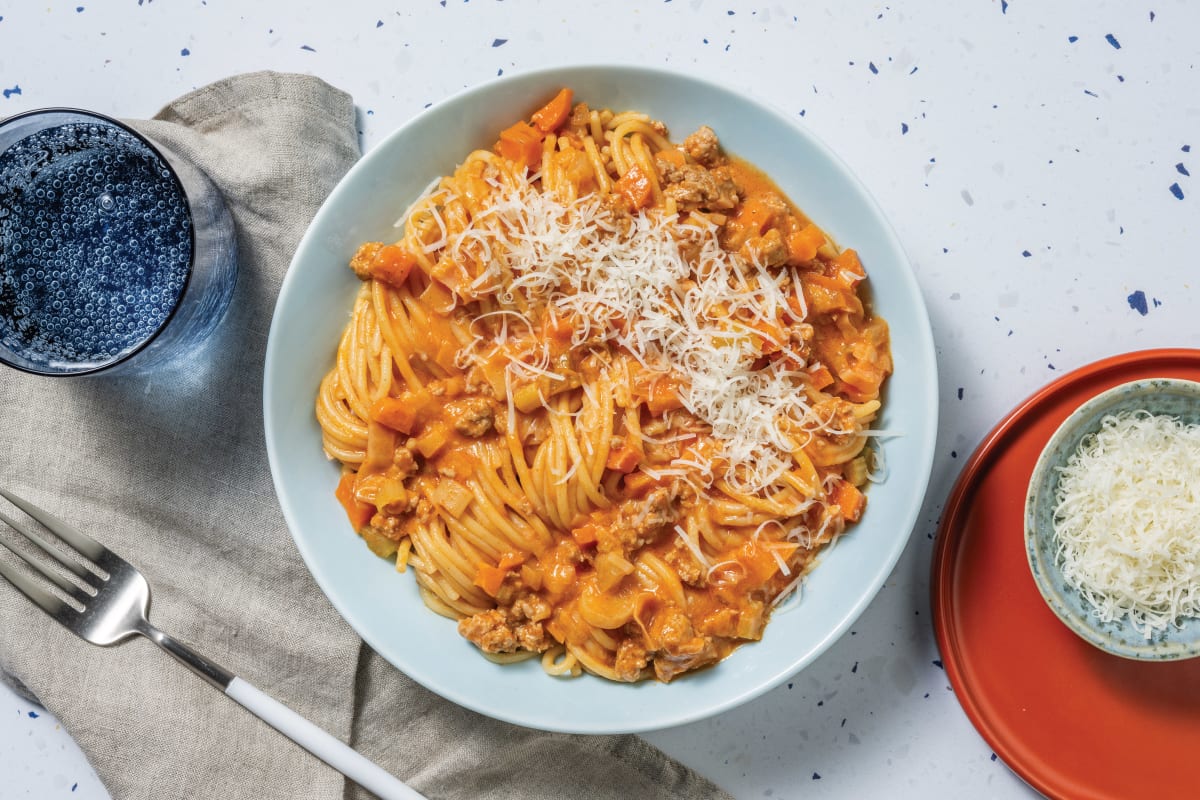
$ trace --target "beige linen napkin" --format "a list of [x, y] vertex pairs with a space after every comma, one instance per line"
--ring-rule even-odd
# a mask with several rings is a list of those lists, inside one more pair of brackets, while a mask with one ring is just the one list
[[[720, 790], [635, 737], [576, 737], [535, 732], [479, 717], [425, 691], [371, 652], [337, 614], [312, 580], [291, 541], [274, 495], [265, 452], [261, 416], [262, 365], [269, 323], [279, 284], [299, 239], [323, 198], [359, 155], [352, 100], [345, 93], [308, 76], [255, 73], [219, 82], [187, 95], [136, 127], [202, 165], [226, 197], [238, 231], [240, 273], [229, 315], [200, 357], [146, 378], [50, 379], [0, 371], [0, 484], [64, 517], [128, 558], [147, 575], [153, 590], [152, 621], [353, 745], [432, 798], [512, 797], [521, 798], [724, 797]], [[131, 798], [353, 798], [367, 795], [140, 638], [107, 650], [79, 641], [0, 580], [0, 662], [43, 700], [76, 738], [116, 800]]]

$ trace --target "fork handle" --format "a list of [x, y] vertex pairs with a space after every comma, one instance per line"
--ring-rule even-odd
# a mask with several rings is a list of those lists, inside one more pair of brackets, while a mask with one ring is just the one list
[[312, 754], [357, 783], [385, 800], [426, 800], [423, 796], [387, 772], [310, 721], [242, 679], [235, 676], [224, 690], [226, 694]]
[[427, 800], [423, 796], [324, 730], [283, 704], [199, 653], [146, 622], [140, 632], [188, 668], [309, 752], [360, 785], [386, 800]]

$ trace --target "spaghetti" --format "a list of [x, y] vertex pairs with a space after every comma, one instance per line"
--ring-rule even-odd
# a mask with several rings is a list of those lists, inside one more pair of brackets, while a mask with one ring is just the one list
[[723, 153], [707, 126], [673, 145], [664, 126], [641, 113], [591, 109], [564, 90], [530, 118], [502, 131], [494, 149], [472, 152], [452, 174], [433, 182], [402, 217], [399, 242], [362, 244], [350, 265], [364, 282], [315, 406], [326, 453], [344, 466], [337, 493], [357, 531], [375, 553], [413, 571], [427, 606], [458, 621], [459, 632], [497, 661], [539, 656], [550, 675], [577, 675], [583, 670], [617, 681], [662, 680], [713, 663], [743, 642], [760, 638], [771, 610], [798, 587], [818, 551], [863, 514], [873, 451], [866, 445], [891, 363], [887, 325], [863, 303], [863, 268], [854, 250], [840, 250], [759, 171]]

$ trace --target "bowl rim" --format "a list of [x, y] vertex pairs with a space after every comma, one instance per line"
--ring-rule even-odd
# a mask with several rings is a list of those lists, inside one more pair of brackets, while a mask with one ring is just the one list
[[[1041, 502], [1052, 502], [1052, 491], [1058, 481], [1047, 475], [1055, 468], [1051, 455], [1059, 446], [1074, 439], [1077, 443], [1094, 430], [1080, 430], [1081, 423], [1085, 418], [1113, 406], [1134, 394], [1141, 395], [1156, 391], [1192, 395], [1200, 402], [1200, 382], [1177, 378], [1156, 377], [1132, 380], [1111, 387], [1093, 396], [1079, 406], [1059, 424], [1041, 451], [1032, 471], [1026, 492], [1023, 531], [1026, 559], [1039, 594], [1056, 617], [1073, 633], [1101, 651], [1135, 661], [1167, 661], [1184, 660], [1200, 656], [1200, 638], [1191, 644], [1154, 642], [1153, 638], [1142, 645], [1130, 645], [1104, 634], [1096, 628], [1096, 621], [1090, 613], [1081, 617], [1068, 607], [1059, 593], [1051, 586], [1046, 574], [1047, 570], [1058, 572], [1057, 564], [1045, 564], [1040, 554], [1039, 541], [1054, 535], [1052, 531], [1040, 531], [1035, 515]], [[1123, 625], [1126, 617], [1122, 617], [1117, 623]]]
[[[765, 100], [711, 78], [658, 67], [624, 64], [588, 62], [548, 66], [505, 75], [465, 88], [436, 102], [397, 127], [357, 161], [333, 189], [306, 230], [282, 282], [268, 336], [263, 395], [265, 434], [274, 487], [290, 532], [308, 570], [336, 610], [361, 638], [401, 672], [445, 699], [490, 717], [542, 730], [590, 734], [633, 733], [660, 729], [704, 719], [734, 708], [777, 687], [821, 656], [850, 629], [883, 587], [909, 543], [928, 489], [936, 446], [939, 413], [936, 352], [927, 307], [909, 257], [879, 203], [845, 162], [817, 135]], [[286, 306], [299, 281], [294, 265], [303, 258], [317, 224], [342, 197], [352, 175], [370, 170], [377, 154], [399, 143], [414, 126], [443, 107], [481, 98], [498, 87], [561, 76], [561, 85], [571, 85], [575, 76], [597, 72], [620, 77], [688, 83], [706, 91], [738, 97], [806, 142], [832, 168], [869, 211], [878, 230], [880, 243], [894, 258], [903, 283], [907, 285], [912, 315], [918, 322], [911, 347], [925, 373], [917, 380], [923, 420], [928, 432], [911, 464], [913, 498], [908, 501], [902, 517], [889, 521], [889, 529], [896, 531], [889, 548], [875, 572], [862, 578], [863, 589], [846, 607], [839, 622], [824, 632], [819, 641], [806, 652], [799, 652], [766, 676], [697, 707], [678, 702], [670, 713], [658, 712], [653, 718], [599, 723], [567, 722], [506, 712], [481, 703], [460, 688], [437, 681], [437, 676], [398, 666], [378, 641], [334, 583], [306, 539], [298, 533], [302, 526], [297, 510], [289, 505], [272, 414], [276, 390], [270, 380], [283, 356], [279, 344], [280, 310]]]

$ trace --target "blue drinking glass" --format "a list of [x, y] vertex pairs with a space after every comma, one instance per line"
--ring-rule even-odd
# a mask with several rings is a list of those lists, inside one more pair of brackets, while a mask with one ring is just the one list
[[196, 348], [216, 328], [228, 307], [236, 279], [236, 252], [233, 222], [215, 185], [199, 167], [116, 120], [91, 112], [68, 109], [45, 109], [19, 114], [0, 122], [0, 362], [31, 373], [54, 376], [144, 374], [161, 368]]

